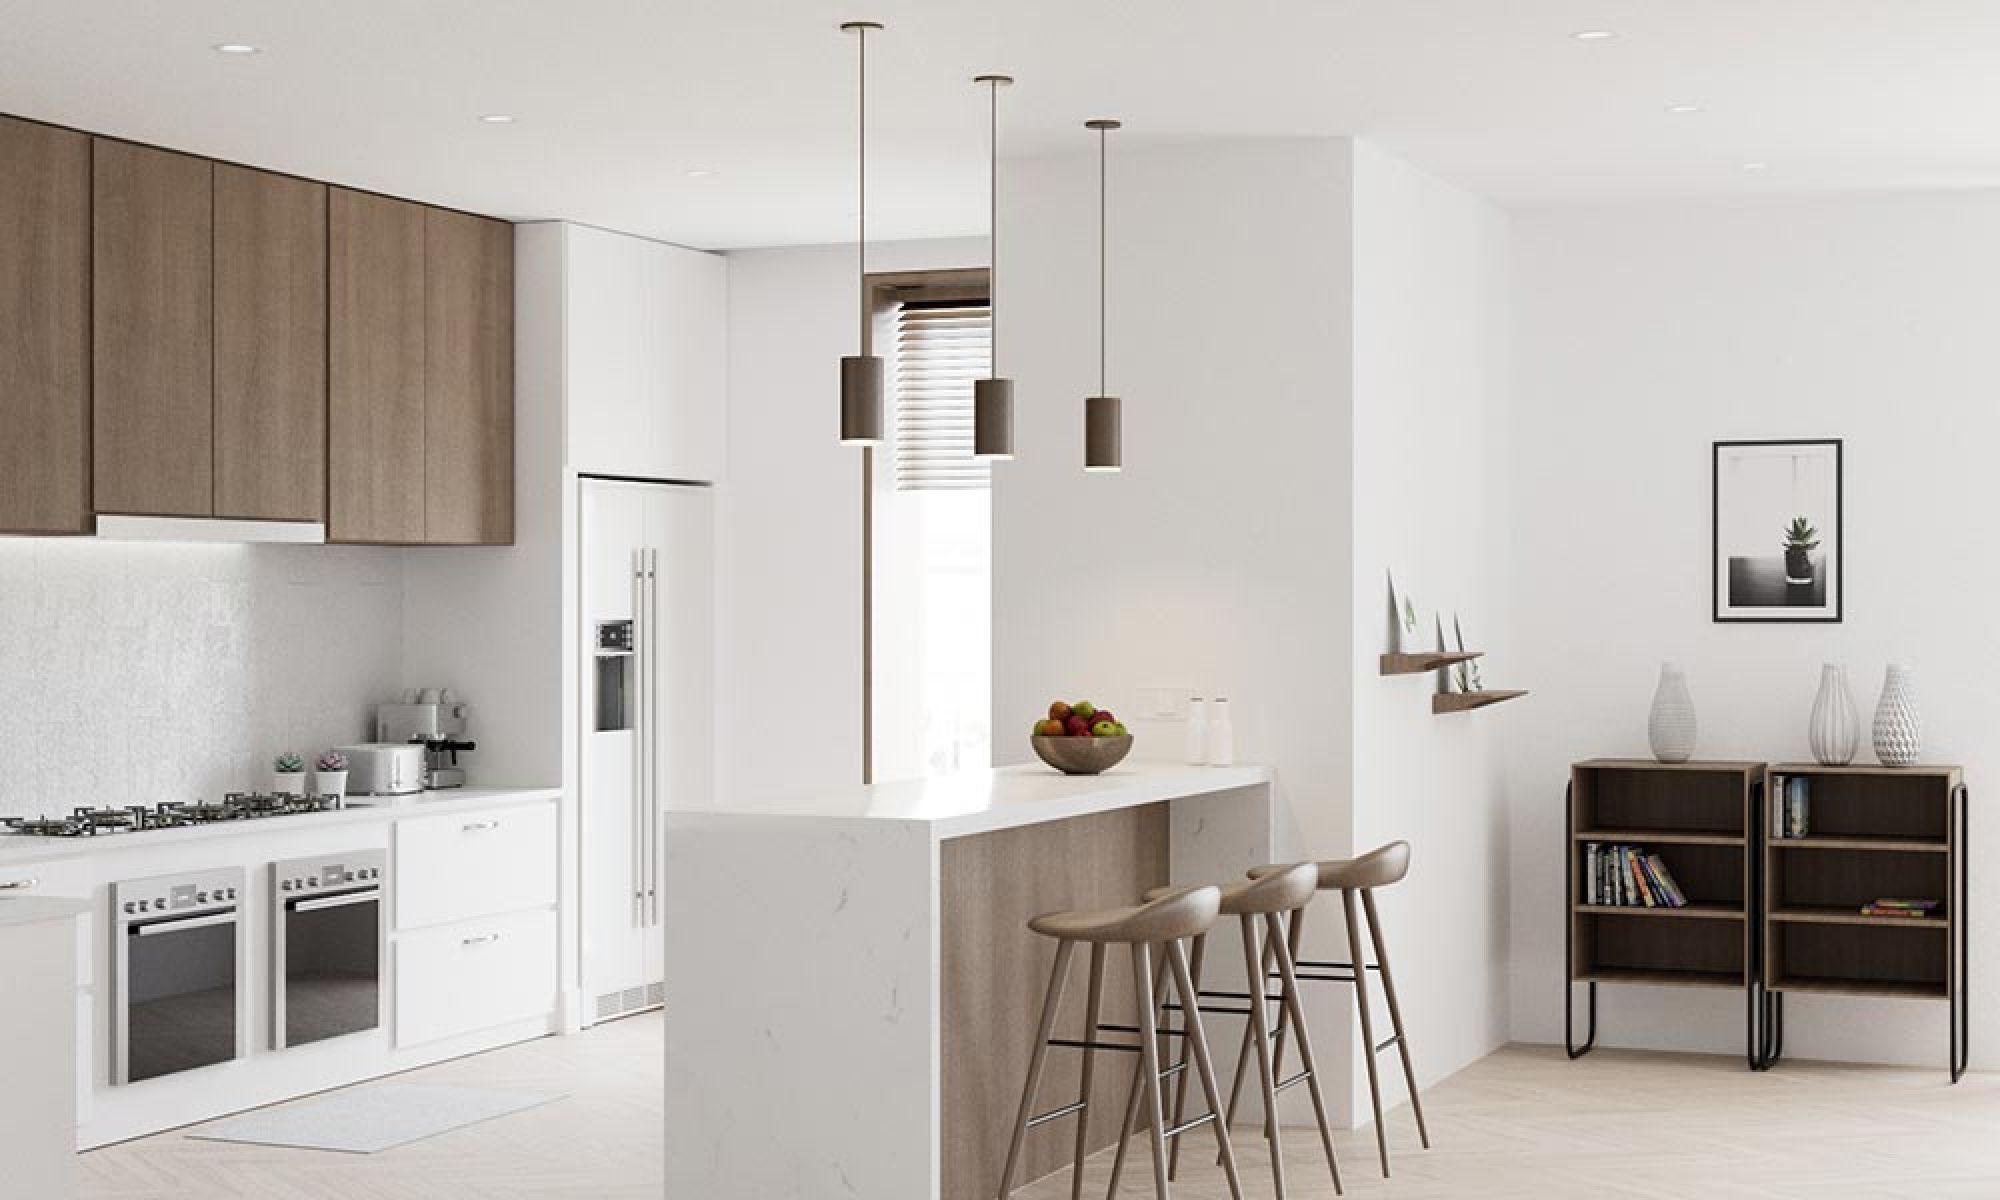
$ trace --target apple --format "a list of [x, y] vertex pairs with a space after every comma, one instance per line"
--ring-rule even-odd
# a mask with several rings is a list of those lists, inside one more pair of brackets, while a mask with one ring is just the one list
[[1114, 736], [1120, 731], [1120, 727], [1113, 721], [1101, 720], [1093, 724], [1091, 728], [1092, 735], [1098, 737], [1107, 737]]
[[1063, 736], [1066, 730], [1063, 722], [1053, 719], [1046, 719], [1036, 722], [1033, 733], [1037, 736]]
[[1108, 722], [1117, 723], [1117, 718], [1107, 709], [1097, 708], [1090, 719], [1094, 727], [1098, 722]]
[[1059, 723], [1065, 722], [1071, 714], [1071, 706], [1066, 702], [1058, 700], [1049, 705], [1048, 718]]
[[1114, 722], [1114, 731], [1113, 736], [1126, 736], [1128, 733], [1126, 726], [1119, 722]]
[[1093, 720], [1097, 709], [1091, 702], [1085, 700], [1076, 702], [1070, 706], [1072, 714], [1081, 717], [1087, 721]]
[[1090, 736], [1090, 728], [1086, 720], [1073, 712], [1065, 724], [1066, 733], [1070, 736]]

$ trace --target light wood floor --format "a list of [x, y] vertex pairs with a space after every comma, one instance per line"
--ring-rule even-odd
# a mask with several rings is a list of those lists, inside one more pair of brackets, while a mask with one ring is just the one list
[[[1406, 1109], [1390, 1116], [1394, 1180], [1378, 1176], [1370, 1129], [1336, 1135], [1348, 1196], [1392, 1200], [1605, 1200], [1615, 1198], [1726, 1200], [1992, 1200], [2000, 1195], [2000, 1075], [1969, 1075], [1957, 1087], [1946, 1087], [1944, 1071], [1787, 1062], [1772, 1073], [1750, 1074], [1737, 1059], [1600, 1050], [1573, 1064], [1558, 1049], [1509, 1046], [1426, 1093], [1435, 1149], [1422, 1152]], [[660, 1200], [662, 1189], [662, 1018], [650, 1015], [604, 1025], [580, 1037], [547, 1039], [411, 1073], [411, 1080], [566, 1091], [565, 1100], [370, 1157], [195, 1141], [171, 1132], [83, 1156], [84, 1200]], [[1334, 1195], [1310, 1130], [1287, 1131], [1288, 1181], [1297, 1200], [1323, 1200]], [[1211, 1155], [1192, 1152], [1214, 1140], [1204, 1129], [1192, 1135], [1175, 1198], [1215, 1200], [1228, 1194]], [[1256, 1129], [1236, 1132], [1247, 1198], [1271, 1197], [1270, 1168]], [[1143, 1144], [1136, 1141], [1122, 1195], [1146, 1200], [1154, 1194]], [[1017, 1200], [1069, 1200], [1066, 1173], [1019, 1190]], [[1086, 1195], [1101, 1196], [1111, 1160], [1108, 1151], [1089, 1162]]]
[[83, 1200], [539, 1200], [661, 1200], [664, 1183], [664, 1020], [655, 1013], [600, 1025], [578, 1037], [546, 1038], [400, 1075], [403, 1081], [565, 1092], [566, 1099], [377, 1154], [359, 1155], [192, 1140], [180, 1130], [94, 1151], [80, 1157]]

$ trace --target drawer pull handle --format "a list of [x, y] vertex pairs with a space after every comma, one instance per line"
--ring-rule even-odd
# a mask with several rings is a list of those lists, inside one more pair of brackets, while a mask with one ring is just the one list
[[500, 934], [492, 933], [463, 939], [462, 946], [469, 947], [497, 942], [500, 938]]
[[29, 890], [39, 886], [39, 879], [32, 877], [0, 883], [0, 891], [15, 890]]
[[497, 820], [489, 820], [465, 824], [462, 828], [462, 832], [469, 833], [497, 829], [501, 823]]

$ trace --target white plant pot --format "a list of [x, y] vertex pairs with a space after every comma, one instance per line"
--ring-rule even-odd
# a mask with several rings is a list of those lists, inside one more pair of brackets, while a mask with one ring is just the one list
[[1809, 728], [1809, 742], [1816, 761], [1823, 765], [1846, 765], [1852, 762], [1858, 747], [1859, 730], [1858, 713], [1850, 692], [1845, 667], [1834, 664], [1824, 664], [1821, 684], [1811, 712]]
[[1649, 741], [1656, 760], [1665, 763], [1684, 763], [1692, 757], [1696, 741], [1697, 726], [1695, 710], [1684, 673], [1676, 664], [1663, 663], [1649, 719]]
[[294, 772], [284, 772], [274, 771], [272, 775], [272, 793], [282, 795], [302, 795], [305, 791], [306, 773], [302, 771]]
[[337, 771], [323, 771], [315, 770], [314, 775], [313, 795], [324, 795], [344, 796], [349, 772], [345, 770]]
[[1919, 759], [1922, 743], [1922, 722], [1915, 698], [1912, 673], [1906, 665], [1890, 664], [1886, 669], [1884, 686], [1873, 721], [1873, 745], [1877, 759], [1885, 766], [1902, 767], [1914, 765]]

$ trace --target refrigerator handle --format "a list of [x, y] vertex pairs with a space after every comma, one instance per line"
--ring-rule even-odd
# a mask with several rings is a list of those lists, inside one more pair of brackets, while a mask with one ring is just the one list
[[645, 788], [649, 712], [646, 696], [646, 649], [650, 646], [651, 634], [646, 621], [646, 569], [644, 548], [636, 548], [632, 551], [634, 652], [633, 708], [634, 752], [631, 808], [628, 814], [632, 844], [631, 858], [633, 897], [633, 919], [636, 927], [644, 924], [645, 867], [642, 856], [641, 801]]
[[653, 547], [648, 550], [649, 628], [656, 635], [649, 639], [647, 673], [649, 692], [648, 700], [649, 712], [654, 715], [647, 731], [648, 753], [648, 785], [645, 803], [648, 822], [646, 857], [649, 869], [647, 896], [651, 924], [656, 927], [660, 924], [660, 904], [658, 896], [663, 854], [663, 840], [661, 836], [660, 723], [656, 717], [661, 713], [660, 702], [661, 675], [659, 658], [661, 639], [657, 634], [661, 628], [659, 593], [659, 548]]

